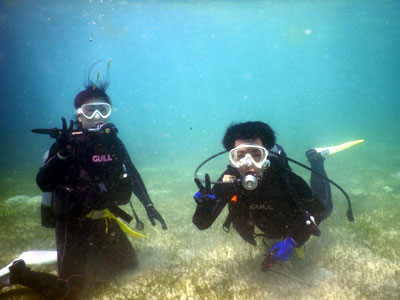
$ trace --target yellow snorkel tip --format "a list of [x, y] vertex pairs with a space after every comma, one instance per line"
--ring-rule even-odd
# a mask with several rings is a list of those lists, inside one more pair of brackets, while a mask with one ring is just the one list
[[98, 71], [96, 81], [93, 87], [93, 90], [95, 90], [97, 86], [99, 79], [100, 75], [100, 71]]

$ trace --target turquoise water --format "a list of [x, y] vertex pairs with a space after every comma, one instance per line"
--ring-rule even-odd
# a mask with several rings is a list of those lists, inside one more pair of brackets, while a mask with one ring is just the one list
[[[71, 118], [74, 114], [72, 100], [82, 88], [88, 67], [97, 61], [111, 59], [109, 94], [115, 107], [110, 120], [116, 124], [136, 166], [142, 174], [151, 196], [169, 225], [168, 233], [152, 228], [147, 221], [145, 231], [153, 237], [144, 243], [132, 240], [143, 262], [136, 274], [97, 292], [100, 300], [115, 295], [125, 299], [289, 299], [400, 299], [399, 283], [400, 211], [400, 118], [400, 55], [400, 3], [396, 1], [111, 1], [2, 1], [0, 5], [0, 96], [2, 110], [0, 120], [0, 168], [1, 243], [0, 260], [4, 265], [19, 252], [40, 247], [54, 248], [53, 232], [40, 227], [38, 209], [40, 192], [35, 183], [35, 176], [44, 154], [53, 141], [48, 137], [31, 134], [30, 129], [61, 127], [61, 117]], [[348, 192], [353, 202], [356, 224], [349, 224], [345, 217], [345, 198], [334, 189], [335, 213], [322, 225], [323, 237], [309, 241], [305, 262], [293, 261], [297, 272], [314, 284], [311, 288], [276, 275], [266, 275], [258, 270], [264, 249], [247, 246], [235, 233], [225, 234], [218, 223], [206, 232], [200, 232], [190, 223], [194, 207], [192, 196], [196, 191], [192, 176], [197, 165], [208, 156], [222, 150], [222, 135], [230, 122], [261, 120], [271, 125], [290, 157], [305, 163], [304, 151], [309, 148], [335, 145], [357, 139], [366, 139], [363, 144], [336, 155], [326, 163], [328, 175]], [[222, 157], [207, 170], [215, 177], [223, 170], [228, 161]], [[294, 169], [306, 179], [309, 175], [305, 170]], [[295, 287], [293, 291], [285, 290], [288, 283]], [[103, 67], [100, 77], [106, 76]]]

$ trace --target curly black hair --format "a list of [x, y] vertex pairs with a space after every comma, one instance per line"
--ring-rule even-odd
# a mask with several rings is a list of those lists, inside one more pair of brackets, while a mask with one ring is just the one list
[[249, 122], [237, 123], [233, 123], [228, 127], [226, 131], [222, 142], [225, 149], [229, 151], [234, 148], [235, 141], [239, 139], [245, 139], [254, 140], [258, 138], [262, 141], [263, 145], [268, 149], [272, 148], [275, 145], [276, 139], [275, 133], [271, 127], [267, 124], [260, 121], [247, 121]]

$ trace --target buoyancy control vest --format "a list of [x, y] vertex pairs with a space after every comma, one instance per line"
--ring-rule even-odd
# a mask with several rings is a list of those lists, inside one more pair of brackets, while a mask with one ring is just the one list
[[[115, 208], [119, 205], [126, 204], [130, 200], [131, 190], [131, 185], [128, 173], [124, 165], [124, 147], [122, 143], [116, 136], [82, 135], [74, 140], [74, 153], [70, 163], [70, 168], [67, 174], [54, 190], [49, 193], [43, 193], [41, 208], [42, 225], [46, 227], [54, 228], [56, 219], [68, 217], [72, 216], [75, 217], [83, 216], [93, 210], [100, 210], [108, 208]], [[49, 151], [50, 155], [55, 155], [54, 146]], [[44, 161], [49, 158], [45, 154]]]

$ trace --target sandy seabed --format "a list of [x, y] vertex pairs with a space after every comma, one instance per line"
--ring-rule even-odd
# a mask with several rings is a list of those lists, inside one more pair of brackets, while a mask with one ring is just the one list
[[[139, 257], [139, 265], [136, 270], [100, 287], [89, 286], [82, 299], [115, 299], [255, 299], [308, 299], [349, 299], [399, 300], [400, 294], [400, 181], [395, 172], [388, 180], [368, 182], [357, 178], [348, 183], [346, 188], [352, 200], [356, 221], [350, 224], [345, 218], [346, 204], [343, 195], [333, 189], [334, 213], [321, 225], [322, 237], [313, 237], [305, 246], [305, 260], [294, 255], [288, 263], [274, 266], [274, 270], [283, 274], [260, 271], [265, 248], [260, 238], [257, 247], [245, 243], [233, 229], [227, 234], [221, 228], [226, 215], [225, 210], [210, 230], [200, 231], [190, 222], [195, 208], [193, 197], [196, 188], [191, 179], [181, 183], [178, 179], [169, 178], [155, 170], [149, 169], [142, 172], [151, 197], [167, 222], [168, 230], [164, 231], [158, 226], [151, 226], [141, 205], [135, 199], [133, 204], [145, 225], [144, 233], [149, 235], [149, 239], [131, 239]], [[55, 249], [54, 234], [52, 230], [40, 227], [39, 207], [41, 199], [40, 195], [33, 197], [23, 196], [23, 190], [19, 195], [0, 200], [0, 261], [3, 266], [26, 250]], [[22, 287], [14, 286], [0, 291], [0, 299], [41, 299], [38, 295]], [[55, 266], [45, 266], [34, 269], [55, 273]], [[129, 211], [128, 205], [124, 210]]]

